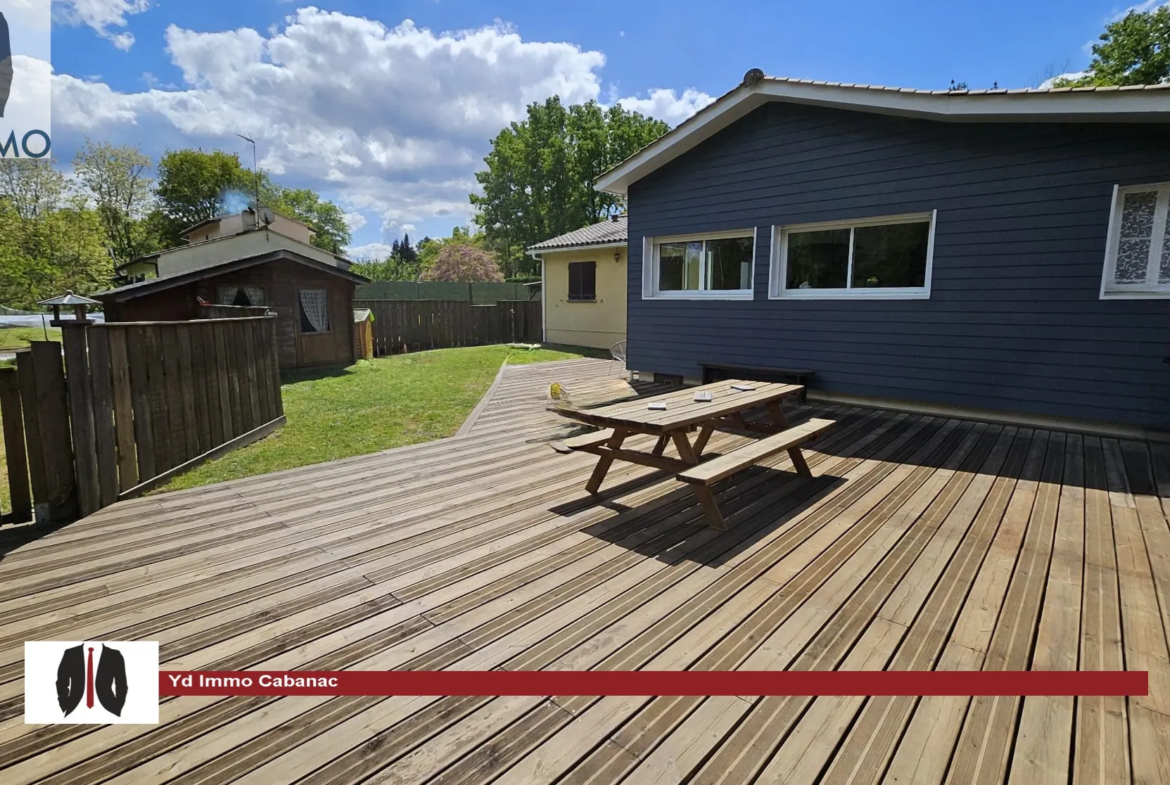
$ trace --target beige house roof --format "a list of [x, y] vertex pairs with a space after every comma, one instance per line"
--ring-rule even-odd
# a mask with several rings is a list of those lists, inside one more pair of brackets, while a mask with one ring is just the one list
[[527, 249], [529, 253], [579, 247], [591, 247], [611, 245], [626, 245], [628, 228], [627, 215], [618, 215], [606, 220], [538, 243]]

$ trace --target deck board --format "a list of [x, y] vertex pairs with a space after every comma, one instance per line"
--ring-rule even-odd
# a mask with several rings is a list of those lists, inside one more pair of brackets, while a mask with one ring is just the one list
[[[607, 360], [508, 366], [475, 416], [455, 438], [113, 505], [68, 527], [33, 538], [17, 529], [0, 533], [0, 782], [163, 782], [608, 783], [1147, 782], [1170, 782], [1170, 455], [1165, 446], [903, 413], [818, 404], [788, 407], [792, 422], [824, 415], [839, 425], [806, 452], [815, 479], [802, 480], [785, 454], [712, 486], [730, 525], [724, 533], [709, 528], [692, 494], [645, 466], [618, 466], [596, 499], [583, 490], [594, 458], [554, 453], [547, 444], [575, 430], [544, 406], [553, 380], [583, 394], [616, 389], [623, 370]], [[163, 698], [160, 726], [23, 726], [22, 644], [24, 639], [158, 639], [166, 669], [951, 669], [1149, 669], [1150, 696], [1129, 699], [797, 698], [405, 698]], [[718, 431], [706, 451], [722, 454], [748, 437]]]

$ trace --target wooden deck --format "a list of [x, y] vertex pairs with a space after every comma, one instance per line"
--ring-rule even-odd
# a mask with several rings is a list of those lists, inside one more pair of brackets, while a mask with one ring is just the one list
[[[580, 363], [509, 370], [465, 437], [119, 504], [32, 542], [0, 532], [0, 782], [513, 783], [1041, 783], [1170, 782], [1170, 451], [1166, 446], [872, 410], [812, 405], [793, 413], [837, 419], [839, 427], [805, 452], [817, 479], [798, 481], [784, 457], [715, 485], [730, 530], [709, 529], [690, 490], [641, 466], [616, 465], [597, 504], [582, 491], [593, 456], [556, 454], [543, 442], [559, 426], [542, 410], [547, 379], [608, 373], [612, 366]], [[159, 639], [165, 668], [172, 669], [1082, 669], [1149, 670], [1150, 695], [1134, 699], [590, 698], [163, 698], [160, 726], [23, 726], [21, 645], [25, 639]], [[709, 451], [733, 446], [742, 436], [716, 434]], [[523, 432], [514, 429], [516, 412], [529, 414]]]

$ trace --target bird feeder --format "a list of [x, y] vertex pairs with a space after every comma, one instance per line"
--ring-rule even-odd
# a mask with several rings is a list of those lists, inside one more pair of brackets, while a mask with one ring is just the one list
[[[51, 326], [59, 327], [66, 324], [91, 324], [92, 320], [87, 317], [88, 307], [95, 305], [100, 305], [99, 301], [75, 294], [68, 290], [65, 294], [41, 301], [37, 304], [53, 309], [53, 317], [50, 322]], [[74, 319], [61, 320], [61, 307], [73, 307]]]

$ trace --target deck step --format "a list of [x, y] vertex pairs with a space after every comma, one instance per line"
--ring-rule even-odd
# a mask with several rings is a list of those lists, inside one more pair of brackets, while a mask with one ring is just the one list
[[693, 467], [677, 475], [677, 479], [688, 483], [707, 486], [736, 473], [782, 451], [797, 448], [833, 427], [836, 421], [817, 418], [813, 418], [801, 424], [748, 444], [727, 454]]

